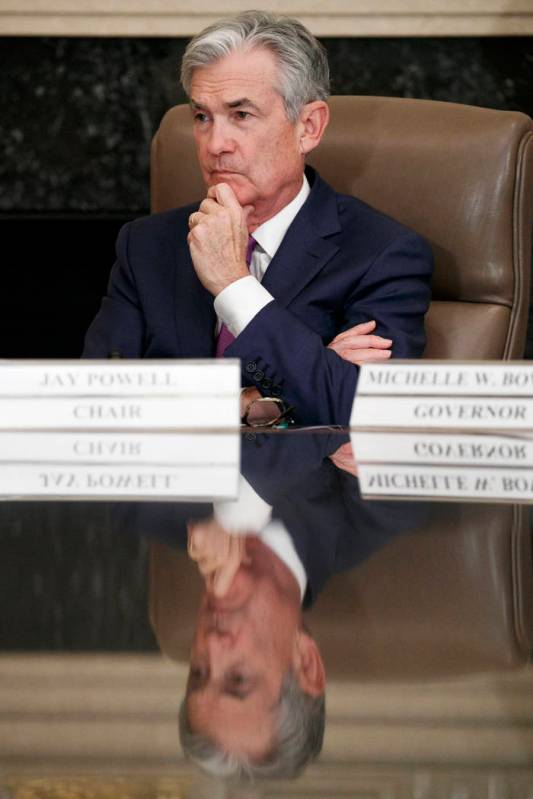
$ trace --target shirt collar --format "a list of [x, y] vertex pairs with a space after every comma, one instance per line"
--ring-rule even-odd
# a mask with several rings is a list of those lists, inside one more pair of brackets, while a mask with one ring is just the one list
[[305, 202], [310, 192], [310, 188], [308, 180], [304, 173], [301, 189], [291, 202], [288, 203], [281, 211], [258, 227], [253, 233], [253, 237], [264, 251], [268, 254], [270, 258], [273, 258], [293, 220]]

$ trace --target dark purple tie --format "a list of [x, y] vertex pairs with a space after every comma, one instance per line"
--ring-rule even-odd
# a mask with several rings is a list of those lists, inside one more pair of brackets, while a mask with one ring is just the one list
[[[216, 346], [215, 357], [222, 357], [227, 348], [235, 339], [235, 338], [224, 324], [222, 324], [216, 341]], [[253, 251], [257, 243], [255, 239], [249, 234], [246, 255], [246, 264], [250, 266]]]

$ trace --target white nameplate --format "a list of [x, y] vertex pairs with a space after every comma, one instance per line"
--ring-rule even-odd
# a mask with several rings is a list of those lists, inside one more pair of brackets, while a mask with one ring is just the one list
[[233, 397], [240, 392], [240, 364], [238, 359], [175, 360], [59, 360], [20, 361], [12, 360], [0, 361], [0, 397], [42, 397], [95, 396], [104, 397], [151, 397], [164, 396], [199, 397], [226, 396]]
[[351, 417], [351, 427], [390, 428], [408, 427], [439, 428], [481, 429], [494, 431], [512, 429], [526, 431], [533, 431], [533, 399], [525, 398], [475, 398], [403, 396], [395, 397], [372, 396], [356, 394]]
[[516, 466], [533, 468], [533, 438], [513, 436], [473, 435], [459, 435], [439, 433], [414, 433], [353, 431], [351, 435], [352, 447], [358, 465], [365, 463], [406, 464], [430, 464]]
[[240, 457], [240, 436], [238, 431], [222, 433], [171, 433], [167, 434], [106, 432], [102, 433], [76, 432], [54, 432], [45, 433], [25, 432], [0, 432], [0, 463], [44, 463], [48, 464], [67, 463], [74, 465], [105, 464], [124, 464], [144, 466], [149, 464], [179, 466], [229, 466], [238, 470]]
[[464, 500], [528, 502], [533, 501], [533, 469], [501, 469], [466, 467], [428, 466], [410, 466], [382, 464], [361, 464], [358, 469], [359, 484], [362, 496], [372, 498], [436, 498]]
[[184, 466], [159, 466], [155, 464], [144, 466], [132, 466], [125, 464], [106, 465], [48, 464], [17, 463], [12, 464], [0, 463], [0, 499], [7, 500], [48, 499], [139, 500], [156, 500], [177, 501], [181, 500], [210, 501], [214, 499], [233, 499], [237, 498], [239, 473], [238, 464], [197, 464]]
[[533, 396], [533, 363], [527, 361], [519, 362], [468, 362], [458, 363], [442, 361], [437, 362], [416, 360], [410, 361], [393, 360], [383, 364], [365, 364], [361, 366], [356, 392], [360, 395], [409, 395], [502, 396], [529, 397]]
[[125, 398], [78, 397], [29, 399], [25, 398], [9, 399], [0, 397], [0, 430], [17, 429], [136, 429], [213, 429], [236, 428], [240, 425], [239, 410], [239, 396], [219, 395], [214, 391], [211, 397], [205, 397]]

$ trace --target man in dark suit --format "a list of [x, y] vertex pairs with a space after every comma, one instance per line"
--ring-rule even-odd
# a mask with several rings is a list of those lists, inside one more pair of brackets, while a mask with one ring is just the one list
[[[324, 698], [325, 672], [318, 645], [303, 620], [302, 609], [311, 607], [332, 575], [355, 567], [394, 538], [424, 524], [429, 513], [424, 503], [364, 501], [360, 496], [355, 461], [343, 451], [350, 446], [346, 434], [324, 430], [297, 435], [272, 432], [242, 437], [241, 477], [237, 500], [208, 503], [121, 503], [112, 510], [117, 530], [144, 534], [190, 552], [207, 581], [198, 610], [190, 653], [190, 670], [186, 696], [180, 711], [180, 734], [185, 753], [201, 767], [216, 775], [294, 776], [320, 753], [325, 719]], [[169, 654], [170, 628], [183, 624], [182, 596], [155, 566], [150, 570], [153, 631], [163, 651]]]
[[182, 64], [182, 84], [190, 97], [197, 153], [208, 194], [201, 204], [138, 220], [122, 229], [108, 293], [86, 337], [84, 357], [107, 357], [115, 349], [124, 357], [211, 357], [215, 354], [241, 358], [245, 405], [261, 395], [281, 397], [294, 408], [295, 421], [306, 424], [348, 423], [360, 362], [368, 357], [378, 358], [397, 357], [417, 357], [424, 349], [423, 318], [428, 306], [432, 260], [429, 248], [420, 237], [356, 199], [336, 194], [313, 170], [305, 169], [305, 156], [319, 144], [328, 122], [329, 73], [325, 51], [313, 36], [297, 21], [260, 12], [250, 12], [215, 24], [198, 35], [187, 47]]

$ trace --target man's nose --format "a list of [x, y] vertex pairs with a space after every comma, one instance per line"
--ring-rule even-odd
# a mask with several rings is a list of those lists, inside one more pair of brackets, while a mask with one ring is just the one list
[[218, 156], [224, 153], [233, 152], [235, 148], [235, 144], [230, 127], [226, 120], [214, 119], [210, 128], [208, 140], [208, 147], [211, 155]]
[[225, 614], [213, 614], [207, 632], [208, 645], [214, 649], [226, 649], [230, 648], [234, 645], [237, 633], [237, 626], [229, 616]]
[[210, 659], [215, 659], [219, 656], [233, 649], [235, 642], [235, 637], [233, 633], [228, 630], [221, 631], [213, 629], [207, 634], [207, 648]]

